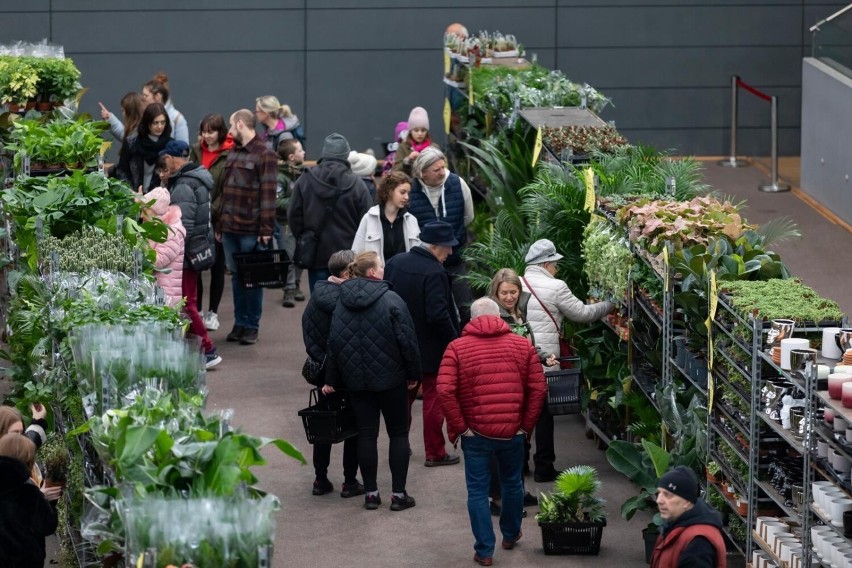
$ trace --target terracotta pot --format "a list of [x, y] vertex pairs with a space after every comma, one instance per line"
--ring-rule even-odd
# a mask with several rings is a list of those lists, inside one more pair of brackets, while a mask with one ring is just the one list
[[746, 516], [748, 513], [748, 507], [746, 502], [739, 502], [739, 500], [736, 504], [736, 508], [738, 513], [743, 516]]
[[706, 477], [707, 481], [713, 484], [718, 484], [719, 480], [717, 477], [708, 470], [706, 470]]
[[19, 112], [21, 108], [19, 104], [15, 103], [7, 103], [7, 106], [10, 112], [14, 112], [15, 113]]
[[52, 109], [52, 105], [51, 102], [47, 101], [41, 101], [36, 103], [36, 110], [40, 111], [41, 112], [48, 112]]
[[27, 101], [25, 106], [25, 110], [30, 110], [36, 107], [36, 103], [34, 100], [30, 100], [28, 101]]

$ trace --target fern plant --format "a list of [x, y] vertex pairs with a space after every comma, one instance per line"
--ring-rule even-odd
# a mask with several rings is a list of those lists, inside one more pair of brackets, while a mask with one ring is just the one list
[[540, 523], [566, 523], [601, 522], [605, 520], [604, 499], [599, 495], [602, 485], [594, 468], [587, 465], [577, 465], [566, 470], [559, 474], [554, 483], [554, 492], [549, 495], [542, 493], [539, 500], [539, 512], [535, 517]]

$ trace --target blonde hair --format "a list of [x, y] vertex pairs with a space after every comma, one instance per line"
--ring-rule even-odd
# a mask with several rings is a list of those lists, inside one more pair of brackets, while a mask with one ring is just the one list
[[380, 261], [378, 253], [374, 251], [364, 251], [356, 255], [354, 260], [349, 264], [348, 269], [351, 277], [366, 277], [370, 269], [376, 269]]
[[10, 457], [18, 460], [26, 464], [28, 469], [32, 470], [35, 464], [36, 448], [34, 442], [24, 435], [13, 433], [9, 433], [0, 437], [0, 456]]
[[[256, 98], [256, 104], [262, 111], [266, 113], [272, 118], [277, 119], [283, 114], [283, 108], [278, 99], [272, 95], [267, 95]], [[289, 112], [289, 107], [287, 107], [287, 111]]]
[[523, 290], [519, 276], [515, 271], [509, 268], [499, 269], [492, 279], [489, 296], [499, 303], [497, 296], [500, 284], [507, 283], [517, 286], [519, 291]]
[[20, 421], [23, 425], [23, 416], [16, 408], [8, 406], [0, 406], [0, 437], [8, 433], [13, 424]]

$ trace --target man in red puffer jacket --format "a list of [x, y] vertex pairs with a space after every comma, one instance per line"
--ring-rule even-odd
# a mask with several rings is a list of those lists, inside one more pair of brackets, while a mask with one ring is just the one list
[[451, 342], [445, 352], [439, 369], [437, 389], [440, 402], [447, 421], [448, 437], [455, 446], [460, 438], [465, 460], [465, 472], [468, 495], [468, 510], [475, 539], [475, 561], [482, 566], [491, 566], [496, 541], [492, 525], [488, 497], [490, 481], [490, 460], [496, 455], [502, 490], [502, 509], [500, 519], [503, 549], [510, 550], [521, 537], [523, 497], [522, 471], [525, 439], [533, 429], [545, 402], [547, 387], [542, 367], [535, 349], [527, 339], [514, 334], [500, 317], [498, 305], [489, 298], [481, 298], [471, 305], [471, 320], [465, 327], [461, 337]]

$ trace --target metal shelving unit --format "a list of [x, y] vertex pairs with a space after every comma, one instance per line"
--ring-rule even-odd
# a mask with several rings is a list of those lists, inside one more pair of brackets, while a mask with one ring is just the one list
[[[794, 375], [776, 365], [763, 349], [764, 335], [770, 329], [764, 321], [753, 318], [744, 319], [732, 307], [725, 296], [720, 293], [712, 328], [713, 339], [723, 344], [714, 346], [716, 356], [751, 382], [751, 387], [749, 395], [750, 413], [748, 424], [749, 436], [748, 457], [749, 477], [747, 490], [749, 507], [746, 522], [751, 531], [755, 525], [759, 502], [768, 499], [786, 516], [798, 519], [802, 529], [802, 543], [805, 550], [810, 551], [810, 527], [814, 520], [806, 507], [800, 512], [793, 506], [768, 482], [760, 478], [762, 470], [759, 458], [762, 444], [783, 442], [802, 457], [804, 477], [801, 481], [803, 488], [803, 503], [811, 503], [811, 485], [815, 471], [812, 465], [810, 452], [816, 432], [813, 417], [817, 398], [816, 385], [816, 365], [808, 376]], [[767, 380], [775, 376], [785, 379], [797, 391], [797, 397], [805, 401], [805, 426], [801, 441], [764, 412], [761, 397], [761, 391]], [[753, 537], [746, 543], [745, 558], [750, 558], [755, 547], [772, 554], [764, 542]], [[740, 349], [750, 359], [750, 370], [746, 370], [733, 354], [733, 349]], [[751, 341], [750, 346], [732, 330], [741, 327], [750, 331]], [[712, 379], [733, 387], [717, 370], [713, 368]], [[716, 413], [732, 419], [724, 408], [714, 407], [711, 417]], [[796, 331], [818, 331], [820, 327], [802, 327]], [[804, 557], [805, 567], [810, 567], [811, 556], [808, 552]], [[747, 394], [735, 387], [731, 391], [740, 395]], [[708, 433], [708, 438], [712, 436], [711, 429]]]

